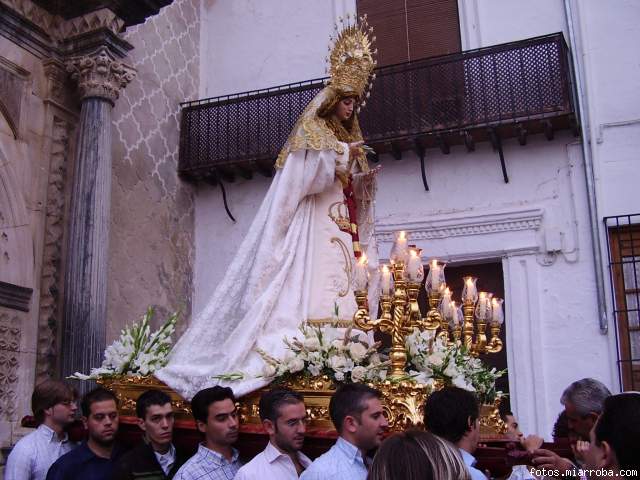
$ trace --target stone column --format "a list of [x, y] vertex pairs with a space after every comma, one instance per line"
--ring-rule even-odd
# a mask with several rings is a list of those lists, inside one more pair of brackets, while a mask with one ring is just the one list
[[61, 340], [61, 374], [67, 376], [77, 371], [85, 373], [101, 364], [105, 346], [109, 225], [110, 221], [111, 174], [112, 157], [111, 116], [113, 106], [121, 91], [136, 75], [133, 69], [116, 60], [107, 48], [102, 48], [93, 54], [70, 59], [65, 66], [77, 83], [82, 103], [74, 168], [64, 295], [64, 313]]

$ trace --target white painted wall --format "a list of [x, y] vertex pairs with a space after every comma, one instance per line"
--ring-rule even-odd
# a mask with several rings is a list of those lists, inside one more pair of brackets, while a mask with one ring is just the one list
[[[617, 390], [615, 336], [599, 333], [582, 153], [578, 141], [563, 131], [550, 143], [542, 137], [532, 137], [525, 148], [506, 140], [504, 150], [511, 183], [503, 184], [498, 157], [488, 144], [479, 144], [473, 154], [455, 146], [447, 157], [436, 150], [427, 151], [427, 170], [431, 192], [423, 191], [417, 157], [407, 152], [399, 162], [384, 157], [376, 209], [382, 256], [388, 255], [390, 231], [401, 228], [413, 230], [416, 241], [427, 253], [456, 262], [501, 258], [505, 276], [511, 402], [525, 430], [549, 437], [555, 417], [561, 409], [559, 398], [564, 387], [578, 378], [592, 375]], [[354, 1], [313, 2], [244, 0], [204, 1], [202, 13], [201, 97], [205, 97], [271, 86], [323, 76], [327, 40], [335, 16], [353, 8]], [[637, 94], [640, 5], [636, 2], [619, 0], [614, 9], [609, 2], [581, 0], [574, 19], [581, 34], [579, 58], [585, 61], [592, 130], [601, 133], [594, 145], [600, 219], [605, 215], [640, 211], [640, 200], [634, 189], [638, 176], [637, 155], [639, 138], [640, 98]], [[222, 276], [269, 186], [269, 179], [259, 178], [228, 185], [229, 204], [239, 223], [232, 224], [224, 212], [220, 190], [202, 187], [196, 197], [196, 269], [194, 311], [201, 309]], [[568, 29], [562, 0], [459, 0], [463, 48], [475, 48]], [[555, 238], [560, 240], [562, 251], [553, 256], [545, 255], [545, 246]], [[631, 125], [615, 126], [606, 124], [631, 120]], [[487, 223], [498, 231], [487, 234]]]

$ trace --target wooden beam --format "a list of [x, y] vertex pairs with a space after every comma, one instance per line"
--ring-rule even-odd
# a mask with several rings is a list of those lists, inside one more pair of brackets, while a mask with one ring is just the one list
[[546, 120], [543, 122], [544, 126], [544, 130], [545, 136], [547, 139], [549, 141], [553, 140], [554, 136], [554, 131], [553, 126], [550, 120]]
[[527, 136], [528, 132], [526, 128], [521, 124], [518, 124], [516, 127], [518, 139], [518, 141], [521, 146], [525, 146], [527, 142]]
[[253, 177], [253, 169], [256, 169], [253, 161], [242, 164], [236, 164], [235, 169], [239, 175], [243, 178], [250, 181]]
[[465, 145], [467, 149], [468, 153], [469, 152], [475, 151], [475, 142], [472, 135], [466, 130], [464, 130], [460, 132], [461, 136], [463, 136]]
[[436, 137], [436, 143], [439, 147], [442, 153], [446, 155], [450, 154], [450, 148], [446, 140], [441, 134], [437, 134]]
[[259, 160], [255, 163], [257, 171], [263, 176], [267, 178], [269, 178], [273, 177], [274, 169], [273, 164], [268, 164], [263, 160]]
[[216, 172], [220, 178], [222, 180], [228, 183], [234, 183], [235, 181], [235, 176], [232, 168], [226, 167], [217, 167]]

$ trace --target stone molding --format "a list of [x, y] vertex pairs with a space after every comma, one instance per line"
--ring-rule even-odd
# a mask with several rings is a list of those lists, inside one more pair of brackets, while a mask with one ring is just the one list
[[21, 311], [28, 312], [30, 308], [30, 303], [33, 289], [1, 281], [0, 282], [0, 306]]
[[14, 135], [14, 138], [18, 138], [21, 114], [21, 106], [29, 75], [27, 71], [7, 60], [0, 57], [0, 111], [6, 119]]
[[22, 336], [20, 319], [18, 315], [15, 315], [4, 312], [0, 312], [0, 420], [5, 420], [9, 421], [16, 420], [16, 416], [17, 408], [20, 403], [18, 397], [18, 390], [19, 376], [18, 372], [20, 364], [20, 345]]
[[63, 247], [66, 175], [69, 158], [69, 139], [72, 126], [69, 122], [54, 117], [46, 204], [44, 246], [40, 284], [40, 295], [38, 325], [38, 335], [36, 369], [36, 382], [52, 377], [56, 368], [57, 342], [56, 342], [58, 327], [60, 323], [60, 293], [62, 289], [61, 263]]
[[402, 223], [389, 223], [379, 222], [376, 226], [376, 237], [378, 242], [389, 243], [394, 242], [394, 231], [403, 230], [410, 234], [411, 240], [430, 240], [461, 236], [480, 235], [501, 232], [529, 230], [537, 231], [541, 228], [544, 211], [540, 208], [530, 208], [532, 209], [514, 210], [499, 212], [464, 214], [440, 215], [423, 221]]
[[66, 20], [62, 17], [58, 15], [53, 15], [43, 8], [37, 5], [30, 0], [0, 0], [0, 2], [27, 20], [31, 22], [48, 34], [52, 40], [59, 42], [100, 29], [105, 29], [117, 34], [121, 32], [125, 22], [109, 9], [104, 8], [91, 12]]
[[66, 62], [66, 69], [71, 75], [72, 80], [77, 82], [81, 98], [97, 97], [102, 98], [114, 103], [119, 96], [120, 90], [124, 89], [135, 77], [136, 72], [134, 68], [116, 60], [107, 48], [102, 47], [90, 55], [72, 58]]

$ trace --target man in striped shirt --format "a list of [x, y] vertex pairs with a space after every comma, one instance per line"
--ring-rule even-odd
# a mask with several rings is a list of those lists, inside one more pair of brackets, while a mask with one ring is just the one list
[[174, 477], [174, 480], [233, 480], [240, 467], [238, 451], [232, 446], [238, 438], [239, 430], [239, 422], [234, 395], [231, 388], [216, 386], [199, 391], [192, 399], [191, 406], [198, 430], [205, 434], [205, 441], [199, 445], [198, 451], [180, 468]]

